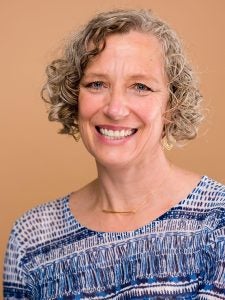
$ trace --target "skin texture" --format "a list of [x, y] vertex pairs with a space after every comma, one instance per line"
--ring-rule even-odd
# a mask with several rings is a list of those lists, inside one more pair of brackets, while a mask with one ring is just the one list
[[[159, 216], [180, 201], [190, 193], [200, 179], [199, 175], [178, 168], [172, 165], [167, 159], [162, 148], [161, 142], [163, 126], [165, 121], [164, 116], [168, 99], [168, 91], [167, 80], [164, 70], [164, 63], [161, 46], [158, 40], [152, 35], [132, 31], [126, 34], [116, 34], [109, 36], [106, 40], [106, 48], [88, 64], [80, 84], [79, 105], [79, 126], [82, 139], [87, 149], [95, 157], [98, 173], [98, 178], [80, 190], [73, 193], [70, 200], [70, 207], [77, 220], [83, 225], [94, 230], [103, 231], [125, 231], [137, 229]], [[101, 133], [101, 129], [122, 132], [133, 133], [127, 137], [111, 138]], [[137, 210], [135, 214], [105, 214], [102, 209], [121, 211]]]
[[[135, 32], [124, 35], [113, 35], [108, 38], [105, 50], [90, 63], [81, 82], [79, 101], [79, 125], [82, 138], [88, 150], [96, 159], [98, 163], [104, 166], [124, 166], [148, 163], [151, 151], [155, 154], [161, 151], [161, 142], [162, 127], [164, 122], [163, 116], [168, 98], [167, 79], [164, 73], [164, 64], [161, 51], [161, 47], [155, 37]], [[113, 140], [106, 139], [96, 131], [95, 126], [99, 126], [108, 127], [115, 130], [128, 129], [134, 128], [138, 130], [135, 134], [128, 138]], [[149, 49], [149, 43], [153, 46]]]

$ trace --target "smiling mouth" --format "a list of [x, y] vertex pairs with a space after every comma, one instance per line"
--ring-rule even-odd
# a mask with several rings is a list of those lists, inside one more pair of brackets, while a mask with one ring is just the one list
[[104, 128], [105, 127], [96, 126], [96, 129], [100, 134], [109, 139], [121, 139], [126, 138], [130, 136], [135, 134], [137, 131], [137, 129], [129, 129], [115, 130]]

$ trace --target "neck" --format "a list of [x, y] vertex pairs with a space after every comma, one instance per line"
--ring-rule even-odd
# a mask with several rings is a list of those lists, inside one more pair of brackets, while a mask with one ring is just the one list
[[168, 182], [172, 169], [170, 162], [165, 157], [164, 153], [163, 153], [155, 159], [150, 160], [129, 166], [130, 167], [125, 166], [121, 168], [109, 167], [104, 167], [98, 164], [97, 163], [98, 177], [96, 182], [97, 194], [97, 198], [102, 211], [108, 213], [112, 213], [129, 214], [137, 212], [138, 209], [143, 207], [148, 200], [154, 202], [154, 193], [160, 193], [160, 189], [164, 189], [164, 185]]

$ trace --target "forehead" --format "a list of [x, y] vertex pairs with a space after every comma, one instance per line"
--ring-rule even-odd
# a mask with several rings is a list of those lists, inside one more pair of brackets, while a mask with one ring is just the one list
[[112, 34], [106, 37], [105, 43], [105, 47], [102, 52], [90, 60], [85, 71], [86, 74], [92, 71], [96, 71], [104, 69], [104, 71], [115, 69], [126, 69], [127, 72], [141, 72], [145, 73], [154, 70], [160, 73], [164, 70], [164, 59], [163, 50], [162, 46], [160, 42], [155, 36], [150, 33], [143, 33], [135, 31], [131, 31], [128, 33], [124, 33], [122, 34], [118, 33]]
[[[161, 53], [162, 56], [163, 52], [163, 49], [161, 45], [161, 43], [157, 37], [150, 32], [144, 33], [139, 31], [133, 30], [130, 31], [126, 33], [114, 33], [106, 35], [105, 42], [105, 47], [103, 51], [102, 52], [109, 49], [113, 47], [113, 45], [121, 44], [121, 48], [125, 48], [130, 46], [131, 43], [135, 44], [140, 47], [138, 48], [145, 47], [149, 49], [150, 50], [148, 51], [156, 49]], [[91, 40], [88, 46], [88, 50], [93, 50], [94, 46]], [[100, 49], [103, 44], [103, 39], [101, 44], [101, 41], [100, 44]]]

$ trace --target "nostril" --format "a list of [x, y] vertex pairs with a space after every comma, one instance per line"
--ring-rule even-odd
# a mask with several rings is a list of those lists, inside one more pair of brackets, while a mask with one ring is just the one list
[[129, 108], [124, 104], [120, 102], [114, 103], [116, 102], [110, 102], [106, 107], [105, 105], [104, 111], [105, 115], [107, 115], [110, 119], [119, 120], [129, 115]]

